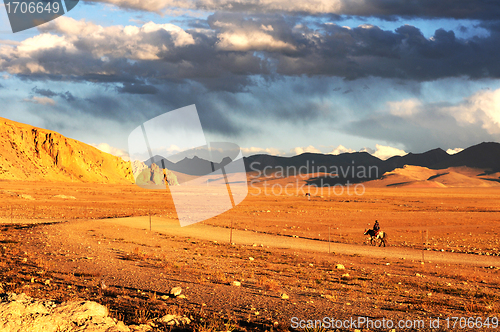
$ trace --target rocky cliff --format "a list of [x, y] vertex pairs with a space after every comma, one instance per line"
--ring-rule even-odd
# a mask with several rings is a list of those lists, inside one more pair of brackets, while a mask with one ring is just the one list
[[177, 177], [173, 172], [167, 169], [162, 169], [154, 163], [149, 168], [145, 163], [135, 160], [132, 164], [133, 173], [134, 175], [136, 184], [140, 185], [165, 185], [165, 181], [166, 179], [168, 186], [179, 185]]
[[44, 180], [49, 181], [69, 181], [123, 184], [135, 182], [130, 164], [122, 159], [103, 152], [93, 147], [78, 141], [63, 136], [55, 132], [0, 118], [0, 179], [32, 181]]

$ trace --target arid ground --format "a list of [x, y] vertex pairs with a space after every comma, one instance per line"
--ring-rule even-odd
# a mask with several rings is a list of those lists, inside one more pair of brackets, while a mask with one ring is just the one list
[[[107, 306], [112, 316], [129, 324], [144, 324], [167, 313], [186, 314], [195, 320], [187, 326], [151, 325], [153, 330], [164, 331], [179, 329], [202, 331], [237, 330], [289, 330], [293, 320], [347, 319], [367, 316], [372, 319], [423, 320], [426, 325], [419, 330], [431, 330], [428, 324], [430, 318], [465, 317], [500, 317], [500, 212], [500, 187], [482, 188], [420, 188], [367, 186], [361, 195], [353, 194], [355, 190], [312, 192], [309, 200], [298, 188], [280, 193], [258, 185], [251, 186], [247, 199], [232, 210], [204, 222], [183, 228], [179, 227], [169, 191], [148, 191], [132, 185], [118, 185], [1, 181], [0, 200], [1, 243], [0, 282], [4, 292], [25, 293], [33, 297], [63, 301], [74, 298], [94, 300]], [[369, 245], [362, 231], [372, 227], [376, 219], [388, 236], [388, 246], [380, 248]], [[181, 286], [183, 297], [168, 296], [170, 288]], [[295, 179], [279, 179], [269, 184], [279, 183], [284, 186]], [[441, 321], [440, 330], [454, 330]]]

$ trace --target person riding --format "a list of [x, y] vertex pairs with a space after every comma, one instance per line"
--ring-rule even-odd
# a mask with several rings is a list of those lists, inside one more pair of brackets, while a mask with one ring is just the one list
[[374, 233], [375, 231], [375, 236], [377, 236], [380, 230], [380, 226], [378, 222], [378, 220], [376, 220], [374, 225], [373, 227]]

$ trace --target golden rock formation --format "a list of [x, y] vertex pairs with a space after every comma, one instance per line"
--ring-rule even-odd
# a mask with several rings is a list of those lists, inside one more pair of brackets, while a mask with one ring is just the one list
[[130, 162], [126, 162], [121, 158], [105, 153], [91, 146], [73, 139], [67, 138], [56, 132], [35, 127], [0, 118], [0, 179], [31, 181], [38, 181], [42, 180], [51, 181], [108, 183], [119, 184], [134, 183], [134, 178]]

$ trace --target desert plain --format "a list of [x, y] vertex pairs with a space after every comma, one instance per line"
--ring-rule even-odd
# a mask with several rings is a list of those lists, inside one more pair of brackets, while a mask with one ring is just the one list
[[[250, 183], [248, 197], [232, 210], [197, 224], [180, 228], [170, 191], [150, 191], [131, 185], [59, 182], [1, 181], [0, 200], [1, 243], [0, 282], [3, 292], [24, 293], [35, 298], [50, 299], [56, 303], [77, 299], [95, 301], [107, 307], [110, 316], [136, 330], [167, 331], [279, 331], [296, 330], [323, 331], [328, 329], [303, 325], [327, 317], [336, 321], [361, 318], [407, 322], [406, 330], [436, 331], [467, 330], [471, 326], [446, 326], [445, 319], [453, 317], [491, 321], [500, 315], [500, 266], [499, 211], [500, 187], [441, 187], [410, 185], [385, 185], [384, 179], [365, 183], [362, 190], [312, 192], [309, 198], [297, 188], [286, 193], [266, 192], [262, 182]], [[371, 246], [363, 232], [379, 221], [388, 238], [386, 247]], [[157, 319], [168, 314], [189, 318], [189, 323], [166, 324]], [[269, 179], [269, 185], [304, 184], [293, 178]], [[357, 326], [358, 331], [393, 329], [366, 326]], [[429, 321], [440, 317], [440, 328], [431, 328]], [[170, 294], [173, 287], [181, 287], [182, 295]], [[351, 331], [356, 329], [332, 326], [330, 330]], [[424, 322], [423, 326], [407, 328], [417, 322]], [[494, 329], [490, 328], [473, 326], [473, 330]]]

